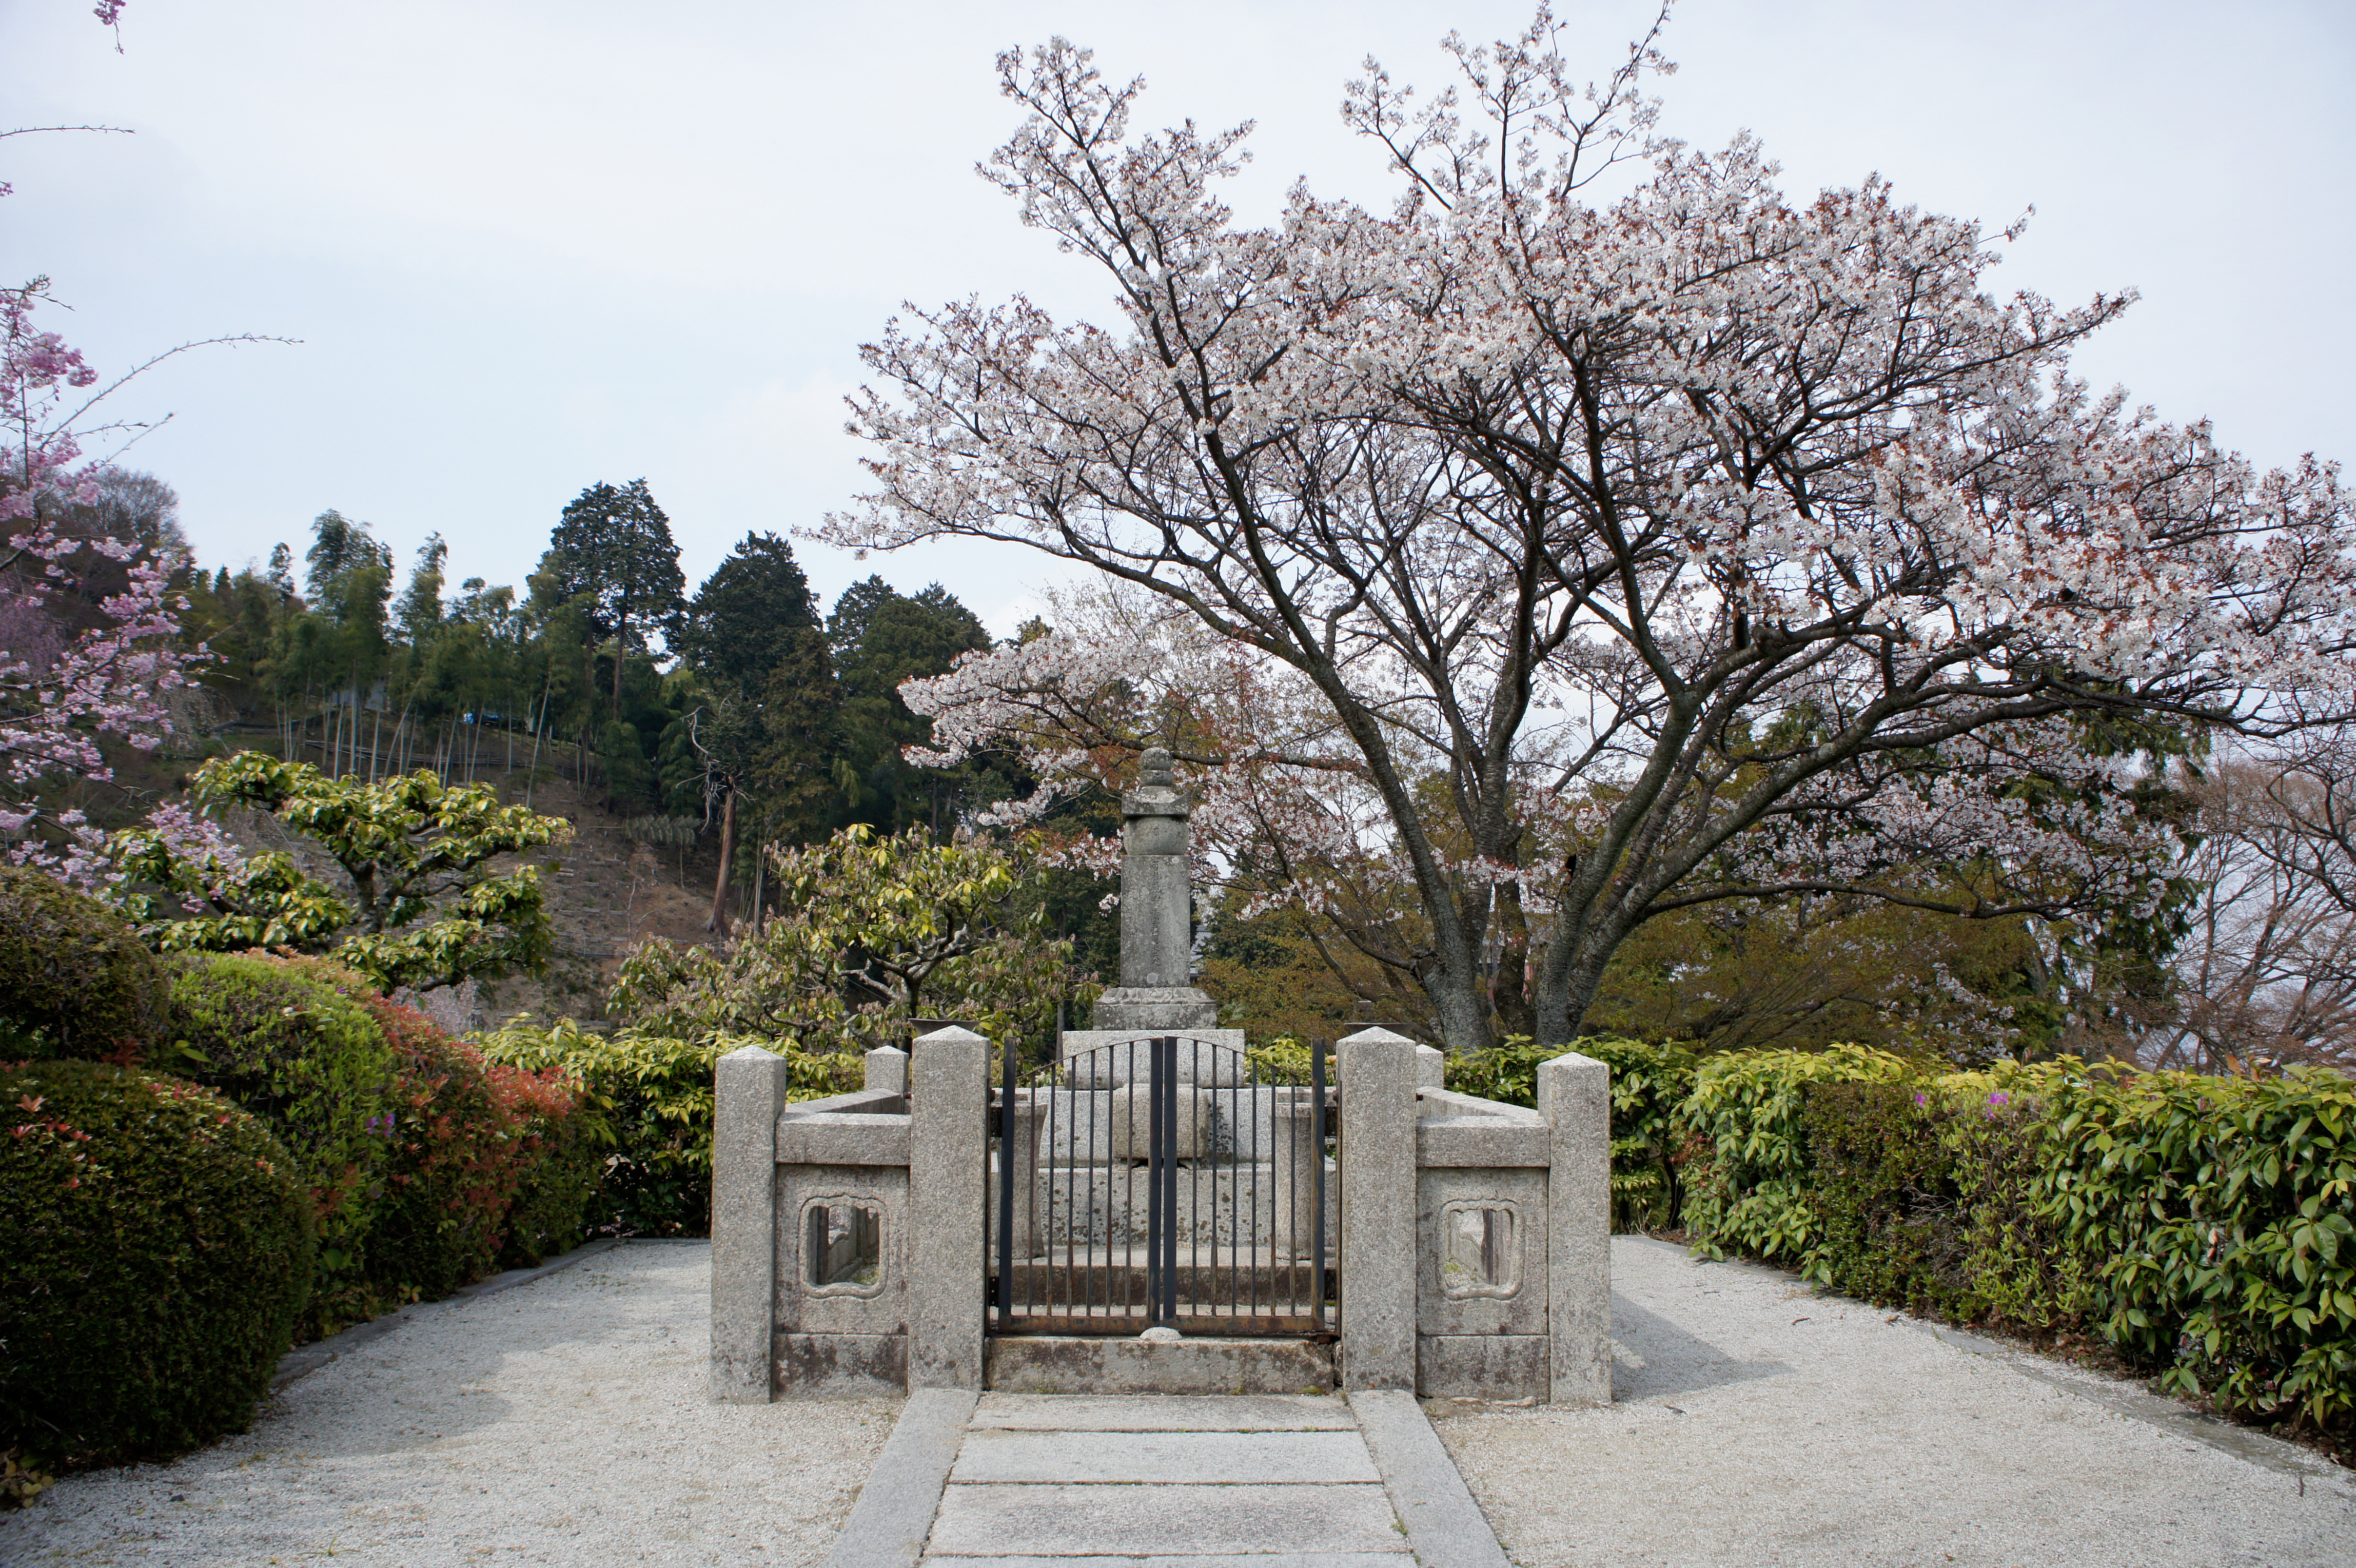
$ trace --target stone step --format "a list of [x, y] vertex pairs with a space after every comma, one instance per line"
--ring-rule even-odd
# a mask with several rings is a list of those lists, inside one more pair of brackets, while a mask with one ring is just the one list
[[1361, 1436], [1354, 1431], [1208, 1432], [985, 1431], [969, 1432], [949, 1477], [953, 1483], [1183, 1484], [1244, 1486], [1380, 1482], [1381, 1478]]
[[[1173, 1282], [1179, 1309], [1226, 1316], [1313, 1313], [1317, 1297], [1314, 1264], [1307, 1259], [1271, 1259], [1265, 1250], [1239, 1250], [1231, 1257], [1226, 1249], [1182, 1249]], [[1121, 1313], [1147, 1305], [1149, 1276], [1143, 1248], [1076, 1248], [1017, 1262], [1011, 1276], [1013, 1311], [1020, 1315], [1078, 1310]]]
[[951, 1484], [945, 1489], [926, 1547], [929, 1558], [1097, 1557], [1111, 1543], [1144, 1557], [1285, 1553], [1290, 1561], [1314, 1552], [1381, 1553], [1409, 1562], [1408, 1542], [1381, 1483], [1325, 1485]]
[[1225, 1432], [1284, 1431], [1356, 1431], [1357, 1422], [1340, 1396], [1232, 1396], [1195, 1397], [1135, 1394], [1108, 1397], [1080, 1395], [1031, 1395], [992, 1392], [983, 1395], [968, 1424], [969, 1430]]
[[1302, 1552], [1287, 1551], [1280, 1553], [1158, 1555], [1148, 1557], [1085, 1554], [1084, 1561], [1068, 1556], [926, 1557], [924, 1561], [942, 1568], [1272, 1568], [1279, 1563], [1285, 1568], [1401, 1568], [1408, 1560], [1395, 1552]]

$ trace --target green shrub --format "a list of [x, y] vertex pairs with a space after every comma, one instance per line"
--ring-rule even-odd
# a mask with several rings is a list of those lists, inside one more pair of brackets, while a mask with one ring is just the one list
[[2356, 1423], [2356, 1085], [2325, 1069], [2299, 1069], [2259, 1083], [2183, 1073], [2128, 1074], [2071, 1063], [2053, 1070], [2041, 1089], [2050, 1138], [2039, 1208], [2079, 1246], [2100, 1258], [2107, 1336], [2132, 1355], [2169, 1369], [2164, 1380], [2178, 1391], [2205, 1395], [2230, 1411], [2295, 1419], [2346, 1435]]
[[393, 1152], [397, 1069], [393, 1052], [366, 1006], [327, 980], [264, 955], [180, 955], [171, 959], [171, 1044], [165, 1062], [267, 1120], [294, 1156], [314, 1197], [318, 1225], [320, 1281], [310, 1316], [317, 1333], [371, 1313], [366, 1246], [385, 1204], [385, 1168]]
[[1719, 1257], [1727, 1249], [1797, 1262], [1818, 1240], [1817, 1214], [1808, 1198], [1810, 1172], [1804, 1120], [1806, 1087], [1815, 1082], [1901, 1082], [1913, 1072], [1905, 1059], [1870, 1047], [1839, 1044], [1821, 1052], [1785, 1050], [1722, 1055], [1704, 1060], [1695, 1071], [1692, 1089], [1676, 1110], [1675, 1123], [1687, 1182], [1681, 1218], [1697, 1250]]
[[53, 1466], [105, 1463], [172, 1453], [244, 1428], [293, 1336], [313, 1278], [310, 1198], [295, 1164], [266, 1124], [210, 1092], [175, 1079], [88, 1061], [0, 1064], [0, 1211], [7, 1216], [7, 1244], [0, 1249], [0, 1449], [17, 1448]]
[[1978, 1316], [1965, 1278], [1965, 1210], [1955, 1177], [1955, 1155], [1944, 1134], [1945, 1112], [1911, 1081], [1816, 1081], [1804, 1087], [1802, 1122], [1809, 1165], [1807, 1204], [1814, 1216], [1812, 1244], [1802, 1259], [1803, 1273], [1848, 1294], [1926, 1313], [1965, 1317]]
[[1682, 1204], [1673, 1113], [1690, 1088], [1697, 1058], [1685, 1047], [1607, 1036], [1583, 1038], [1565, 1047], [1540, 1047], [1517, 1035], [1491, 1049], [1451, 1057], [1446, 1065], [1446, 1087], [1455, 1091], [1535, 1108], [1539, 1064], [1569, 1050], [1604, 1062], [1611, 1070], [1612, 1181], [1615, 1230], [1674, 1228]]
[[[153, 1042], [165, 1017], [167, 981], [156, 961], [119, 916], [42, 872], [0, 865], [0, 1036], [15, 1036], [14, 1048], [31, 1054], [99, 1058]], [[10, 1040], [0, 1037], [0, 1048], [11, 1048]]]
[[[601, 1147], [604, 1168], [594, 1207], [594, 1230], [615, 1234], [670, 1236], [709, 1234], [715, 1065], [721, 1056], [749, 1044], [776, 1051], [782, 1042], [725, 1036], [697, 1043], [631, 1031], [601, 1037], [561, 1018], [552, 1026], [519, 1025], [488, 1035], [479, 1043], [485, 1058], [538, 1073], [556, 1069], [582, 1094], [588, 1107], [587, 1133]], [[863, 1083], [863, 1058], [854, 1053], [810, 1054], [787, 1046], [791, 1099], [800, 1101], [849, 1092]]]

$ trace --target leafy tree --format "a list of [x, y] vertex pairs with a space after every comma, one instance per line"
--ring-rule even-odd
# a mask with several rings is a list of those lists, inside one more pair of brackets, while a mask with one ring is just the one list
[[1071, 942], [1045, 936], [1035, 896], [1046, 875], [1029, 844], [973, 842], [935, 845], [921, 830], [888, 838], [854, 824], [822, 844], [768, 852], [781, 902], [778, 915], [722, 952], [649, 940], [626, 961], [607, 1007], [637, 1030], [693, 1040], [741, 1033], [790, 1038], [813, 1050], [905, 1043], [909, 1020], [937, 1008], [966, 1015], [995, 1039], [1041, 1030], [1058, 1002], [1087, 984], [1071, 964]]
[[169, 809], [116, 836], [112, 853], [126, 878], [111, 894], [148, 941], [162, 950], [231, 951], [267, 947], [332, 955], [384, 988], [429, 987], [544, 967], [554, 940], [537, 866], [501, 867], [501, 859], [570, 838], [565, 822], [501, 804], [490, 786], [449, 787], [424, 770], [376, 784], [326, 777], [311, 766], [250, 751], [207, 762], [191, 781], [191, 799], [211, 809], [241, 806], [268, 812], [290, 831], [313, 840], [343, 871], [340, 886], [314, 877], [284, 852], [246, 857], [214, 826]]
[[646, 627], [666, 623], [680, 610], [683, 581], [667, 516], [653, 499], [643, 478], [619, 489], [604, 481], [588, 487], [564, 509], [543, 566], [558, 596], [584, 600], [591, 625], [601, 638], [613, 638], [616, 650], [613, 679], [613, 717], [622, 716], [624, 667], [630, 650], [647, 646]]

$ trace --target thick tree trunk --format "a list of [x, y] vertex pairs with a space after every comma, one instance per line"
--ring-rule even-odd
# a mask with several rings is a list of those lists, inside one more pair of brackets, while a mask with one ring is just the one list
[[707, 929], [713, 931], [724, 940], [730, 935], [730, 920], [726, 904], [730, 887], [735, 843], [736, 791], [732, 788], [727, 794], [723, 808], [719, 867], [715, 881], [715, 889]]

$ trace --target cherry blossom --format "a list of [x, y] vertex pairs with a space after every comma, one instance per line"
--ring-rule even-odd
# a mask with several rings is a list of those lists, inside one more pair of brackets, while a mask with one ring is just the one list
[[[876, 485], [820, 534], [842, 546], [893, 549], [952, 536], [1010, 542], [1086, 564], [1190, 618], [1274, 704], [1209, 765], [1281, 783], [1291, 813], [1396, 880], [1364, 896], [1402, 935], [1395, 960], [1425, 986], [1451, 1043], [1485, 1038], [1481, 983], [1501, 929], [1536, 914], [1528, 961], [1541, 1037], [1568, 1038], [1619, 942], [1650, 914], [1699, 898], [1794, 895], [1831, 886], [1928, 897], [1890, 882], [1907, 853], [1963, 854], [2021, 887], [1974, 895], [1974, 912], [2045, 908], [2056, 855], [2100, 886], [2166, 850], [2136, 796], [2152, 753], [2219, 730], [2266, 735], [2342, 719], [2356, 698], [2356, 568], [2338, 467], [2314, 460], [2261, 474], [2201, 424], [2174, 424], [2071, 375], [2072, 349], [2129, 306], [2124, 292], [2070, 306], [1990, 287], [2004, 235], [1907, 205], [1881, 180], [1790, 200], [1755, 141], [1700, 153], [1662, 135], [1644, 80], [1661, 66], [1649, 35], [1601, 85], [1575, 79], [1544, 10], [1522, 37], [1484, 49], [1450, 41], [1463, 86], [1424, 103], [1370, 63], [1344, 116], [1391, 155], [1401, 195], [1387, 213], [1294, 188], [1272, 222], [1240, 221], [1216, 192], [1245, 158], [1248, 129], [1132, 131], [1141, 84], [1108, 85], [1087, 51], [1062, 41], [999, 62], [1004, 89], [1028, 118], [983, 167], [1033, 224], [1106, 271], [1111, 322], [1060, 321], [1028, 298], [910, 310], [864, 350], [873, 381], [852, 403]], [[1055, 659], [1074, 704], [1108, 650], [1049, 646], [970, 672], [1018, 696]]]

